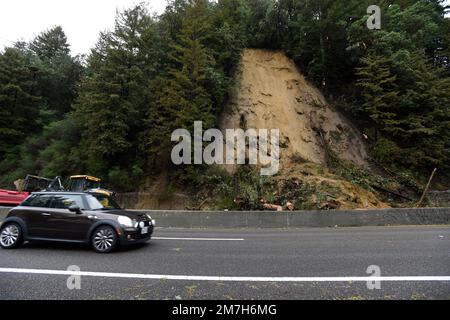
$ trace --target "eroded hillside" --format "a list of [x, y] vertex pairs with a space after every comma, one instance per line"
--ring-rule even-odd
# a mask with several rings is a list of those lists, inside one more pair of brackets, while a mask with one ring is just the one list
[[338, 113], [329, 106], [320, 91], [306, 81], [303, 75], [299, 73], [293, 61], [287, 58], [283, 53], [264, 50], [246, 49], [243, 53], [242, 60], [238, 74], [237, 85], [233, 93], [233, 97], [221, 120], [221, 128], [239, 128], [243, 120], [248, 128], [280, 129], [280, 145], [284, 147], [281, 153], [283, 165], [288, 166], [290, 157], [297, 155], [309, 162], [320, 164], [326, 164], [326, 152], [318, 130], [322, 130], [326, 141], [341, 157], [362, 166], [366, 165], [367, 154], [360, 134]]
[[[318, 89], [311, 85], [297, 69], [294, 63], [284, 53], [255, 49], [246, 49], [243, 53], [240, 67], [236, 76], [236, 83], [231, 100], [220, 120], [221, 130], [237, 128], [274, 129], [280, 129], [280, 174], [274, 178], [279, 184], [275, 193], [288, 192], [283, 190], [287, 180], [293, 180], [297, 186], [307, 184], [315, 188], [322, 197], [312, 192], [309, 200], [312, 207], [350, 208], [363, 208], [386, 207], [387, 205], [379, 201], [373, 193], [330, 172], [327, 168], [331, 151], [341, 159], [351, 162], [357, 167], [368, 167], [367, 154], [362, 135], [339, 113], [332, 108]], [[228, 172], [236, 172], [237, 166], [227, 166]]]

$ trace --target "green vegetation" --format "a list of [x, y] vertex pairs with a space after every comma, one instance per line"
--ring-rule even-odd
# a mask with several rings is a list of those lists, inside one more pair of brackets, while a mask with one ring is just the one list
[[[252, 47], [283, 50], [294, 60], [300, 69], [346, 112], [353, 118], [368, 137], [373, 158], [392, 171], [414, 173], [414, 178], [425, 179], [434, 167], [438, 167], [441, 179], [448, 188], [450, 176], [450, 19], [445, 18], [442, 0], [396, 0], [382, 1], [382, 30], [367, 30], [367, 8], [373, 2], [364, 0], [218, 0], [171, 0], [162, 16], [151, 16], [143, 4], [118, 13], [114, 30], [100, 34], [97, 44], [87, 57], [71, 57], [69, 45], [62, 29], [58, 27], [45, 31], [29, 43], [19, 42], [0, 53], [0, 185], [10, 187], [12, 181], [29, 173], [51, 176], [87, 173], [103, 177], [110, 186], [119, 191], [135, 191], [144, 178], [168, 166], [167, 155], [171, 147], [170, 134], [176, 128], [191, 128], [194, 120], [204, 120], [204, 129], [215, 126], [228, 97], [232, 83], [233, 72], [243, 48]], [[218, 186], [231, 196], [229, 179], [241, 179], [240, 188], [253, 208], [263, 193], [244, 186], [256, 183], [263, 190], [266, 182], [252, 180], [245, 171], [236, 178], [223, 176], [224, 184]], [[195, 166], [176, 171], [180, 182], [200, 183], [208, 170]], [[341, 173], [364, 186], [365, 180], [359, 174]]]

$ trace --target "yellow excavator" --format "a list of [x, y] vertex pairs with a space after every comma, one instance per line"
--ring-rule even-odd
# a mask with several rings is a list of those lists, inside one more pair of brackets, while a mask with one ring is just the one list
[[75, 175], [70, 177], [68, 191], [77, 192], [85, 192], [100, 193], [109, 196], [113, 196], [115, 193], [112, 191], [105, 189], [101, 188], [101, 179], [99, 178], [87, 175]]

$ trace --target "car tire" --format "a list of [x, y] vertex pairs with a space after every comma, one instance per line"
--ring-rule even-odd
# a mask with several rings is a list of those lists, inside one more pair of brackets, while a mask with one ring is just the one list
[[113, 252], [117, 248], [118, 244], [118, 237], [116, 232], [113, 227], [107, 225], [103, 225], [95, 229], [91, 237], [91, 244], [94, 250], [99, 253], [108, 253]]
[[4, 249], [14, 249], [19, 247], [23, 244], [24, 240], [23, 235], [23, 231], [20, 225], [16, 223], [12, 222], [11, 223], [7, 223], [2, 226], [0, 230], [0, 246]]

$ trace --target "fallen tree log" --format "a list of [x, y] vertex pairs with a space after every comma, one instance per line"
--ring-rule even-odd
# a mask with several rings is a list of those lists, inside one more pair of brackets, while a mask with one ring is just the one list
[[389, 190], [380, 186], [376, 185], [372, 185], [370, 186], [377, 190], [391, 194], [401, 198], [409, 201], [413, 201], [413, 199], [408, 198], [408, 197], [401, 194], [395, 191]]

